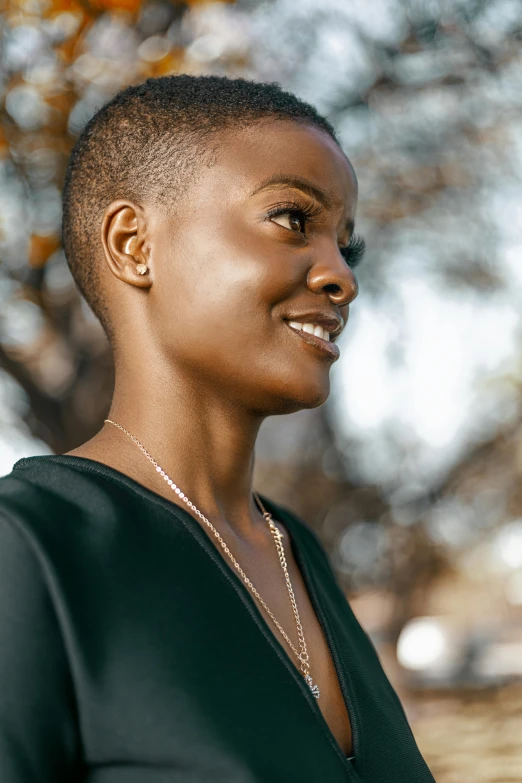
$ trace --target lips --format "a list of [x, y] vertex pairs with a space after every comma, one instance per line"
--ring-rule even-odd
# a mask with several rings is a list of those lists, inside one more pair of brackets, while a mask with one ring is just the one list
[[286, 324], [290, 331], [294, 333], [295, 335], [313, 348], [324, 357], [334, 361], [338, 359], [340, 355], [339, 345], [326, 341], [316, 335], [296, 329], [287, 323]]

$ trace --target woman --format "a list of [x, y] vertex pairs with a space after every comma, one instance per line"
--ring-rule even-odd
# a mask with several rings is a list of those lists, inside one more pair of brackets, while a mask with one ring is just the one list
[[63, 240], [69, 266], [80, 291], [102, 323], [114, 354], [115, 382], [111, 407], [101, 429], [92, 439], [66, 454], [21, 458], [0, 482], [0, 767], [2, 783], [90, 781], [98, 783], [346, 781], [373, 783], [433, 783], [397, 696], [385, 674], [371, 642], [351, 611], [318, 538], [299, 516], [252, 490], [255, 441], [264, 417], [320, 406], [329, 396], [329, 369], [340, 354], [336, 342], [358, 289], [353, 270], [365, 247], [354, 231], [358, 180], [327, 119], [279, 86], [223, 77], [179, 75], [149, 80], [120, 92], [88, 122], [71, 154], [64, 189]]

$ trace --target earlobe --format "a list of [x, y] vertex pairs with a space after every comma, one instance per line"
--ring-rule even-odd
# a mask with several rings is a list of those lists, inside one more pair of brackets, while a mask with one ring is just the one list
[[119, 200], [111, 203], [104, 213], [101, 229], [101, 236], [105, 259], [110, 271], [121, 280], [142, 287], [151, 286], [150, 273], [145, 277], [148, 267], [145, 248], [146, 228], [146, 222], [141, 208], [133, 202], [125, 200]]

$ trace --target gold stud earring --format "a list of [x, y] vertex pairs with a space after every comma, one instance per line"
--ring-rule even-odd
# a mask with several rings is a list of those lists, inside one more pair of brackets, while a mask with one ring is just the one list
[[144, 264], [138, 264], [136, 267], [136, 272], [141, 275], [145, 274], [147, 272], [148, 266]]

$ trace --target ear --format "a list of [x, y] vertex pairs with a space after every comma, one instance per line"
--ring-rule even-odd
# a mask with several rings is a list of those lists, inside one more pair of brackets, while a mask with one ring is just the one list
[[[109, 205], [103, 215], [101, 230], [101, 237], [106, 262], [111, 272], [122, 281], [144, 288], [150, 287], [152, 283], [146, 238], [146, 222], [142, 208], [130, 200], [116, 200]], [[149, 267], [145, 274], [141, 275], [136, 270], [137, 264], [144, 264]]]

